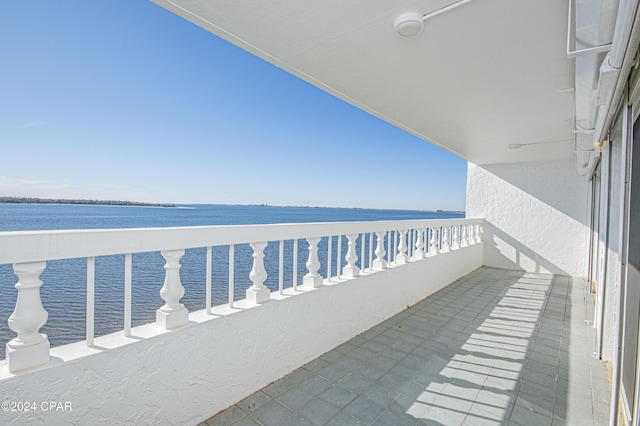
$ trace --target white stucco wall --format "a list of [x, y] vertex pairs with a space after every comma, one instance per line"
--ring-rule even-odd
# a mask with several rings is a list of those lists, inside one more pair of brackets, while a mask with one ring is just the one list
[[[258, 306], [237, 302], [237, 312], [225, 313], [223, 308], [217, 317], [208, 317], [202, 312], [192, 313], [188, 326], [169, 332], [159, 332], [154, 323], [133, 329], [131, 343], [91, 355], [69, 356], [74, 348], [62, 347], [52, 349], [52, 363], [41, 370], [14, 375], [8, 374], [4, 365], [0, 385], [4, 401], [63, 401], [72, 403], [72, 411], [51, 412], [1, 413], [2, 424], [77, 424], [81, 425], [144, 424], [196, 424], [231, 405], [313, 359], [429, 295], [482, 265], [483, 247], [482, 243], [338, 283]], [[109, 346], [108, 337], [96, 339], [96, 346]]]
[[589, 236], [587, 216], [588, 182], [575, 172], [575, 163], [571, 160], [563, 161], [481, 166], [469, 163], [468, 168], [466, 213], [468, 218], [483, 217], [486, 221], [484, 237], [485, 243], [485, 264], [489, 266], [538, 272], [546, 272], [585, 277]]

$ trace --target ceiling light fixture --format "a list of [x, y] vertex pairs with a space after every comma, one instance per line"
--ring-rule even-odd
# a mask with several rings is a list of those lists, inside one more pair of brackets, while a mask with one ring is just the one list
[[401, 37], [413, 37], [417, 35], [422, 31], [424, 24], [423, 15], [417, 12], [410, 12], [399, 15], [394, 22], [394, 30], [397, 35]]

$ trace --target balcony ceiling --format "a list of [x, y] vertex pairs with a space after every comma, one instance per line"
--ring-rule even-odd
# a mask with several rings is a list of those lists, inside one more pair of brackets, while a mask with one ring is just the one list
[[[573, 158], [572, 118], [573, 112], [574, 62], [565, 56], [568, 2], [564, 0], [476, 0], [427, 20], [423, 32], [414, 38], [401, 38], [393, 32], [393, 20], [403, 12], [428, 13], [454, 2], [450, 0], [399, 1], [383, 0], [326, 0], [315, 2], [234, 0], [152, 0], [158, 4], [209, 31], [338, 97], [425, 140], [478, 164], [488, 164]], [[518, 149], [508, 148], [512, 144], [527, 144]]]

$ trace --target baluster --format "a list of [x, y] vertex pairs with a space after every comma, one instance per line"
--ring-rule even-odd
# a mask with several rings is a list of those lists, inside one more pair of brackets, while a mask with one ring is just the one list
[[332, 276], [332, 248], [333, 236], [329, 236], [328, 238], [327, 251], [327, 279], [330, 283]]
[[374, 233], [370, 231], [369, 236], [369, 270], [371, 271], [373, 268], [373, 237]]
[[426, 254], [424, 249], [425, 247], [425, 243], [423, 237], [423, 233], [426, 231], [423, 229], [418, 229], [417, 232], [416, 241], [415, 245], [416, 249], [414, 253], [414, 259], [420, 259], [424, 258]]
[[365, 254], [366, 256], [365, 249], [365, 239], [366, 235], [367, 234], [363, 233], [360, 236], [360, 242], [361, 242], [360, 246], [361, 250], [360, 263], [360, 267], [361, 271], [365, 271]]
[[42, 284], [40, 277], [46, 266], [46, 262], [42, 262], [16, 263], [13, 267], [14, 271], [19, 280], [15, 285], [18, 292], [15, 308], [8, 320], [8, 327], [18, 335], [6, 344], [6, 361], [9, 372], [13, 372], [49, 363], [50, 344], [46, 334], [39, 333], [39, 329], [47, 323], [48, 315], [41, 302], [40, 291]]
[[439, 252], [438, 230], [435, 228], [431, 228], [431, 232], [430, 247], [429, 254], [432, 255], [437, 255]]
[[392, 246], [390, 246], [394, 249], [391, 249], [389, 253], [392, 258], [389, 259], [389, 263], [393, 262], [395, 264], [396, 257], [397, 253], [397, 251], [395, 248], [397, 244], [398, 237], [397, 236], [397, 232], [395, 231], [391, 231], [390, 238], [391, 239], [392, 238], [393, 239]]
[[461, 246], [463, 246], [465, 247], [469, 245], [468, 242], [468, 226], [465, 224], [461, 226]]
[[339, 234], [337, 237], [337, 247], [336, 268], [336, 276], [339, 278], [342, 274], [342, 242], [343, 236]]
[[124, 285], [124, 336], [129, 337], [131, 336], [131, 324], [132, 286], [132, 254], [128, 252], [125, 256]]
[[279, 294], [282, 295], [284, 290], [284, 240], [280, 240], [279, 245]]
[[398, 253], [396, 257], [396, 264], [404, 264], [408, 262], [408, 257], [406, 253], [407, 252], [406, 235], [407, 230], [399, 230], [399, 241], [397, 249]]
[[343, 269], [343, 276], [349, 278], [353, 278], [359, 276], [360, 271], [356, 265], [358, 258], [356, 251], [356, 245], [359, 234], [351, 234], [347, 235], [348, 243], [348, 248], [347, 253], [345, 259], [347, 261], [347, 265]]
[[297, 238], [293, 240], [293, 268], [292, 287], [294, 291], [297, 291], [298, 279], [298, 240]]
[[481, 242], [483, 241], [484, 228], [483, 224], [477, 224], [478, 228], [478, 241]]
[[205, 306], [206, 312], [209, 316], [211, 313], [211, 302], [212, 270], [212, 247], [208, 246], [206, 249], [206, 257], [205, 280]]
[[474, 244], [478, 242], [477, 224], [472, 224], [471, 226], [473, 237], [473, 242]]
[[376, 232], [377, 240], [376, 251], [375, 249], [376, 258], [373, 262], [373, 270], [382, 270], [387, 267], [387, 263], [384, 258], [386, 253], [384, 245], [385, 232]]
[[253, 250], [253, 265], [250, 274], [250, 278], [253, 284], [250, 288], [246, 290], [246, 298], [250, 303], [259, 304], [269, 302], [270, 298], [270, 290], [263, 284], [267, 277], [267, 273], [264, 266], [264, 251], [268, 243], [266, 242], [260, 242], [258, 243], [251, 243], [250, 245]]
[[86, 299], [87, 303], [86, 308], [86, 344], [88, 348], [94, 345], [95, 323], [95, 257], [87, 257], [87, 290]]
[[308, 261], [307, 259], [306, 265], [308, 272], [303, 278], [303, 285], [308, 286], [312, 288], [317, 288], [323, 286], [323, 278], [318, 272], [320, 265], [318, 257], [317, 248], [320, 238], [318, 237], [316, 238], [307, 238], [309, 254]]
[[451, 229], [452, 233], [451, 238], [451, 248], [452, 250], [459, 249], [459, 230], [458, 226], [453, 226]]
[[450, 248], [449, 235], [450, 230], [449, 227], [443, 227], [442, 230], [442, 245], [441, 252], [448, 252]]
[[156, 311], [156, 324], [165, 329], [171, 329], [188, 324], [188, 310], [179, 301], [184, 295], [184, 288], [181, 283], [180, 276], [180, 259], [185, 253], [184, 249], [172, 250], [161, 251], [162, 256], [166, 259], [166, 263], [164, 267], [166, 272], [164, 284], [160, 292], [160, 297], [167, 303]]
[[413, 251], [415, 247], [415, 246], [413, 242], [413, 237], [414, 231], [413, 229], [409, 229], [409, 234], [407, 237], [407, 255], [409, 258], [413, 257]]
[[228, 300], [229, 308], [234, 309], [235, 293], [235, 265], [234, 267], [235, 259], [235, 245], [231, 244], [229, 247], [228, 277]]

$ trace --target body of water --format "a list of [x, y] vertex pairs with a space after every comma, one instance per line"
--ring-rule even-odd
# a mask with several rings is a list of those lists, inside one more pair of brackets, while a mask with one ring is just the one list
[[[393, 210], [219, 205], [187, 205], [174, 208], [161, 208], [117, 206], [38, 204], [0, 204], [0, 231], [161, 227], [288, 223], [460, 218], [465, 216], [460, 213]], [[41, 292], [43, 304], [50, 318], [40, 332], [48, 334], [52, 346], [83, 340], [85, 335], [86, 285], [86, 258], [47, 262], [47, 267], [41, 277], [44, 283]], [[123, 329], [124, 255], [96, 257], [95, 320], [96, 337]], [[133, 253], [132, 314], [133, 326], [155, 321], [155, 311], [165, 303], [158, 295], [164, 280], [164, 260], [159, 252]], [[181, 302], [191, 311], [205, 308], [205, 276], [206, 248], [188, 250], [181, 260], [181, 280], [186, 293]], [[17, 280], [11, 265], [0, 265], [0, 344], [3, 346], [16, 335], [8, 328], [7, 321], [15, 306], [17, 291], [14, 287]], [[213, 305], [228, 301], [228, 247], [213, 247]], [[248, 277], [252, 264], [251, 249], [246, 245], [237, 245], [235, 251], [235, 300], [242, 299], [251, 282]], [[274, 291], [278, 286], [277, 260], [279, 248], [277, 243], [270, 243], [265, 252], [265, 265], [268, 275], [266, 285]], [[285, 241], [285, 281], [290, 288], [293, 278], [293, 241]], [[306, 242], [299, 243], [298, 280], [306, 273]], [[322, 267], [319, 272], [326, 277], [326, 262], [327, 238], [319, 244], [319, 254]], [[343, 242], [343, 257], [346, 250], [346, 238]], [[332, 274], [336, 274], [335, 259]], [[338, 242], [334, 239], [334, 253]]]

